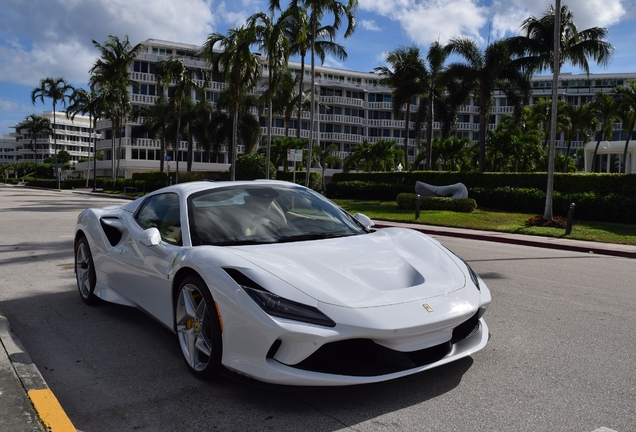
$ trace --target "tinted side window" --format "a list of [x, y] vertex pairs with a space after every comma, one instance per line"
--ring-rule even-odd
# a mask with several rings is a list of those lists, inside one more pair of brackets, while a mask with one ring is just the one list
[[158, 229], [163, 240], [169, 243], [174, 244], [181, 245], [181, 228], [179, 199], [178, 195], [173, 193], [167, 193], [150, 197], [139, 211], [135, 217], [138, 223], [145, 229], [154, 227]]

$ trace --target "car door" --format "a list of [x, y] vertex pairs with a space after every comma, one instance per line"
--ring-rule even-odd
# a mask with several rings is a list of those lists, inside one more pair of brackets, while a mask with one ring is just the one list
[[[172, 328], [172, 314], [171, 281], [168, 276], [182, 249], [181, 232], [182, 223], [179, 196], [175, 193], [165, 193], [151, 196], [141, 206], [128, 223], [130, 235], [113, 256], [113, 272], [120, 293], [161, 322]], [[150, 228], [157, 228], [161, 237], [160, 242], [152, 238]]]

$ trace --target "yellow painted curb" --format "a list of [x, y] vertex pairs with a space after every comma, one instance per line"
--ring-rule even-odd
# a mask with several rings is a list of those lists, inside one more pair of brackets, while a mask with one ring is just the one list
[[32, 390], [28, 391], [28, 394], [42, 423], [52, 432], [76, 432], [76, 429], [68, 417], [52, 392], [48, 389], [41, 389], [39, 390]]

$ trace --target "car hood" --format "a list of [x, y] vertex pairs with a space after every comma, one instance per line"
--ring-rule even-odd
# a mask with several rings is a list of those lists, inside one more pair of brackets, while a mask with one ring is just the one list
[[287, 282], [302, 292], [320, 302], [347, 307], [371, 307], [415, 301], [443, 295], [464, 288], [466, 279], [462, 271], [449, 254], [438, 242], [423, 234], [412, 230], [397, 228], [387, 228], [372, 233], [347, 237], [278, 244], [232, 247], [233, 252], [251, 263]]

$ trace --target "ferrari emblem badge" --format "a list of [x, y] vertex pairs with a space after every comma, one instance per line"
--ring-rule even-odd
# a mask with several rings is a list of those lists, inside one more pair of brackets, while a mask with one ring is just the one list
[[427, 312], [433, 312], [433, 309], [427, 304], [423, 304], [423, 306]]

